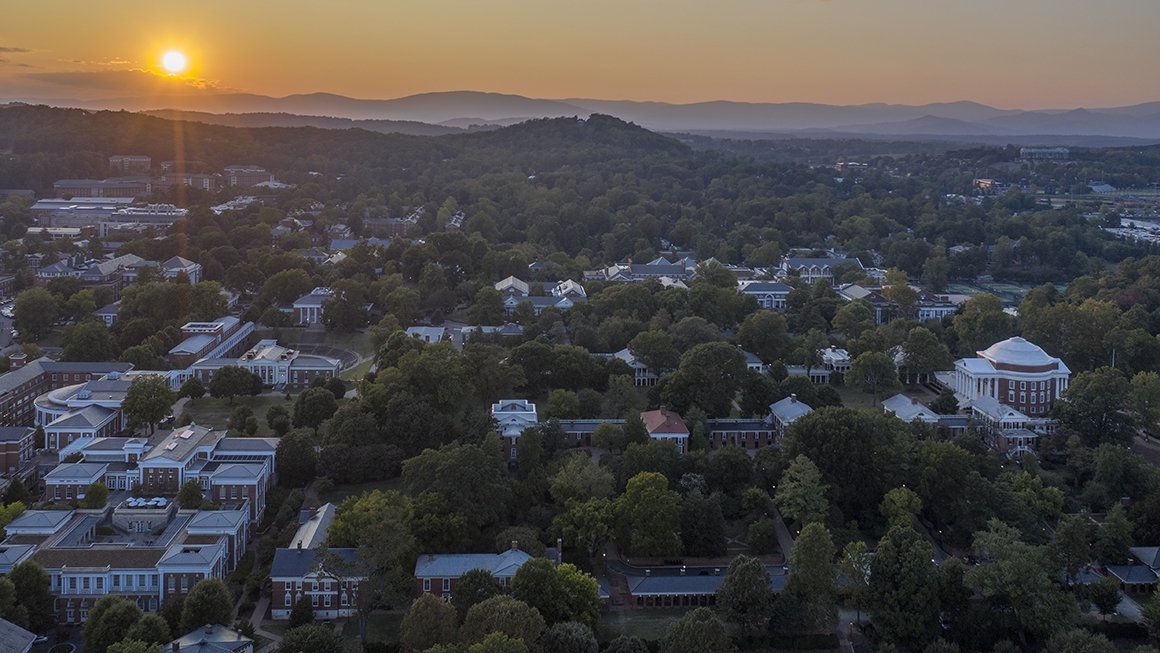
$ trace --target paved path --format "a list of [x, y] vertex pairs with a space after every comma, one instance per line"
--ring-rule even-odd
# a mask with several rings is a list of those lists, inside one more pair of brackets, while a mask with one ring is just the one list
[[771, 512], [777, 538], [787, 565], [794, 545], [794, 539], [779, 512], [774, 505]]
[[270, 599], [266, 596], [262, 596], [256, 605], [253, 613], [250, 618], [250, 622], [254, 629], [255, 634], [269, 641], [270, 642], [255, 653], [269, 653], [276, 649], [281, 641], [281, 636], [262, 629], [262, 624], [269, 607]]
[[1116, 609], [1118, 614], [1136, 623], [1143, 623], [1144, 619], [1139, 604], [1121, 592], [1121, 599]]

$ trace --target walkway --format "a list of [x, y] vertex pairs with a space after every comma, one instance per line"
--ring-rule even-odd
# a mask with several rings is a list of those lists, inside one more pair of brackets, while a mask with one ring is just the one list
[[773, 506], [771, 513], [778, 542], [787, 564], [789, 560], [794, 544], [794, 539], [775, 505]]
[[270, 653], [276, 649], [281, 642], [281, 636], [262, 629], [262, 623], [269, 609], [270, 599], [266, 596], [262, 596], [257, 603], [253, 613], [250, 618], [250, 624], [253, 626], [255, 634], [268, 641], [266, 645], [256, 651], [256, 653]]

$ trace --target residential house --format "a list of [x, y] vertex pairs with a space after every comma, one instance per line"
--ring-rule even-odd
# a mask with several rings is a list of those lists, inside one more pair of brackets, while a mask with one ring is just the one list
[[112, 328], [116, 323], [119, 312], [120, 302], [117, 301], [100, 308], [94, 314], [105, 324], [107, 328]]
[[444, 327], [425, 327], [420, 326], [416, 327], [409, 327], [406, 331], [407, 335], [426, 343], [436, 343], [445, 339], [447, 331]]
[[524, 430], [538, 424], [538, 418], [535, 404], [523, 399], [500, 400], [491, 406], [491, 415], [495, 422], [500, 435], [504, 443], [505, 459], [510, 462], [517, 460], [517, 441]]
[[320, 324], [323, 320], [325, 302], [334, 298], [334, 291], [327, 287], [317, 287], [307, 294], [295, 300], [292, 305], [294, 320], [295, 324], [304, 325]]
[[653, 371], [644, 363], [635, 357], [627, 347], [615, 353], [607, 356], [621, 360], [631, 368], [633, 372], [634, 385], [639, 386], [651, 386], [656, 385], [660, 378], [657, 372]]
[[848, 258], [844, 255], [831, 251], [827, 257], [801, 257], [789, 256], [783, 257], [778, 271], [781, 277], [792, 276], [797, 276], [812, 285], [819, 282], [834, 284], [834, 269], [840, 265], [848, 263], [859, 269], [864, 269], [858, 258]]
[[768, 417], [764, 419], [707, 419], [707, 434], [710, 449], [716, 449], [732, 446], [737, 446], [746, 449], [756, 449], [775, 444], [777, 434], [772, 419]]
[[360, 586], [368, 577], [361, 567], [357, 549], [347, 548], [328, 548], [324, 556], [321, 549], [301, 547], [276, 550], [270, 572], [271, 588], [271, 615], [273, 619], [280, 620], [288, 619], [295, 604], [304, 598], [309, 600], [315, 619], [335, 619], [353, 617], [357, 612]]

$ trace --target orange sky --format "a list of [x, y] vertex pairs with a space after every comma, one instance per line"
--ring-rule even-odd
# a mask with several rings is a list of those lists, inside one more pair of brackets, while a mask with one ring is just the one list
[[0, 98], [85, 98], [139, 96], [156, 91], [157, 78], [138, 71], [156, 69], [165, 49], [180, 49], [190, 57], [192, 76], [210, 86], [277, 96], [322, 91], [367, 98], [389, 98], [430, 91], [482, 90], [551, 98], [579, 97], [690, 102], [719, 99], [778, 102], [805, 101], [845, 104], [872, 102], [909, 103], [974, 100], [1002, 107], [1026, 108], [1124, 105], [1160, 99], [1160, 40], [1153, 34], [1160, 23], [1159, 0], [833, 0], [419, 0], [201, 0], [193, 4], [136, 0], [5, 0], [0, 31]]

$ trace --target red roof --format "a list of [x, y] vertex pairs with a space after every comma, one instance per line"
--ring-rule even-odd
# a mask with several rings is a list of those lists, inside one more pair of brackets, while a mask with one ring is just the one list
[[680, 416], [676, 413], [663, 408], [659, 410], [641, 412], [641, 418], [646, 428], [650, 435], [655, 433], [678, 434], [689, 435], [689, 430]]

